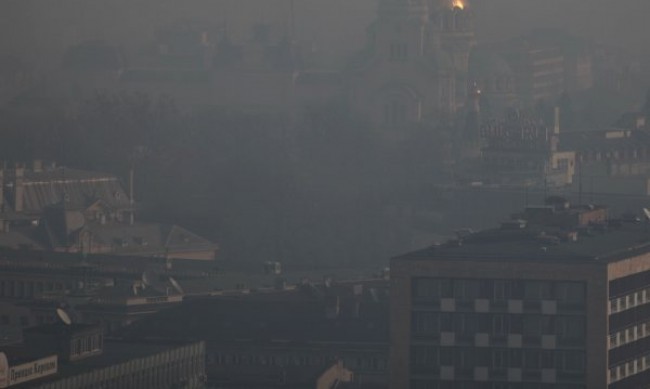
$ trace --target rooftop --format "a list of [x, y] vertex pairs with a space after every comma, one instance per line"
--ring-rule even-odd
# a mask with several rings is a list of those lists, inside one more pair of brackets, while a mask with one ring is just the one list
[[603, 223], [579, 227], [572, 230], [536, 225], [526, 225], [519, 228], [499, 228], [482, 231], [439, 245], [408, 253], [395, 259], [418, 260], [427, 259], [434, 260], [459, 259], [463, 260], [546, 261], [572, 261], [578, 263], [613, 262], [650, 251], [650, 224], [646, 222], [611, 220]]
[[304, 285], [296, 290], [272, 293], [198, 299], [186, 302], [179, 306], [162, 311], [135, 323], [122, 331], [121, 335], [127, 339], [169, 339], [186, 340], [201, 339], [211, 342], [228, 343], [236, 340], [247, 344], [328, 342], [383, 343], [388, 342], [388, 305], [385, 298], [374, 299], [372, 290], [367, 288], [358, 295], [354, 295], [353, 286], [349, 285], [343, 290], [334, 284], [331, 289], [315, 285]]

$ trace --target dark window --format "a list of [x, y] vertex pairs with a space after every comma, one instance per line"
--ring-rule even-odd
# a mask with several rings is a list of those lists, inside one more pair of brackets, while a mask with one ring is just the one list
[[493, 349], [492, 354], [492, 367], [496, 369], [506, 368], [508, 365], [508, 357], [507, 350], [503, 349]]
[[437, 335], [440, 330], [440, 318], [438, 313], [432, 312], [415, 312], [413, 315], [413, 330], [415, 335]]
[[527, 336], [540, 336], [542, 332], [542, 317], [537, 315], [526, 315], [523, 319], [523, 334]]
[[503, 315], [494, 315], [492, 318], [492, 334], [495, 335], [501, 335], [501, 336], [505, 335], [507, 331], [506, 329], [506, 325], [505, 316]]

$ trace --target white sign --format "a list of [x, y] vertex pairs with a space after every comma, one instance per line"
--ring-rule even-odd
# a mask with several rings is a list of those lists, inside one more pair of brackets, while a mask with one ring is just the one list
[[6, 376], [5, 382], [2, 381], [2, 373], [0, 369], [0, 388], [3, 388], [46, 376], [54, 374], [58, 371], [58, 359], [57, 355], [51, 356], [19, 365], [10, 367]]

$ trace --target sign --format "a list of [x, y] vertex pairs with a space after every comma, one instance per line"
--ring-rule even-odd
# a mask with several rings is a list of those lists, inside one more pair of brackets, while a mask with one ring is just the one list
[[9, 367], [3, 379], [2, 372], [2, 356], [5, 355], [1, 353], [0, 360], [0, 388], [4, 388], [46, 376], [54, 374], [58, 371], [58, 356], [55, 355], [29, 362], [20, 365]]

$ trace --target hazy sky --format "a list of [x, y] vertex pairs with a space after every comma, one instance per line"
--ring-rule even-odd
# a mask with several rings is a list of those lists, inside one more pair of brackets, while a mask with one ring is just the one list
[[[104, 39], [136, 51], [149, 39], [158, 26], [181, 19], [199, 19], [209, 22], [227, 21], [234, 36], [246, 37], [251, 24], [260, 21], [269, 22], [280, 26], [289, 24], [289, 0], [35, 0], [1, 0], [0, 5], [0, 48], [28, 56], [31, 61], [47, 66], [47, 59], [57, 60], [63, 46], [87, 39]], [[645, 50], [647, 36], [650, 32], [650, 24], [646, 20], [650, 12], [650, 0], [472, 0], [480, 39], [488, 40], [509, 37], [533, 27], [561, 27], [607, 42]], [[326, 56], [340, 57], [360, 47], [365, 39], [365, 29], [374, 16], [377, 0], [295, 0], [296, 30], [303, 39], [315, 41], [318, 49]]]

